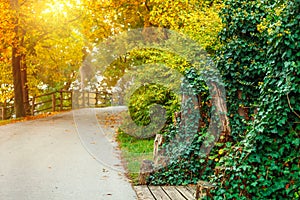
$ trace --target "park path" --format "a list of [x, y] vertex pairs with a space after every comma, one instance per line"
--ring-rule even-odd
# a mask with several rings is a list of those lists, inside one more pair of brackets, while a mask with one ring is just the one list
[[108, 128], [98, 124], [95, 120], [95, 114], [100, 114], [109, 111], [110, 107], [105, 109], [85, 109], [68, 112], [37, 120], [18, 123], [0, 126], [0, 200], [103, 200], [127, 200], [136, 199], [136, 195], [131, 185], [125, 176], [124, 172], [115, 143], [112, 138]]

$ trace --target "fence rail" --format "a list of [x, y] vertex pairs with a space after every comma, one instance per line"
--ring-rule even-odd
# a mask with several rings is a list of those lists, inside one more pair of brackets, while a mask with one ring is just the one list
[[[43, 113], [48, 112], [62, 111], [66, 110], [70, 110], [74, 108], [91, 107], [101, 107], [109, 105], [111, 100], [111, 96], [109, 93], [96, 91], [95, 92], [85, 91], [69, 91], [61, 90], [59, 91], [51, 92], [46, 94], [38, 95], [34, 96], [29, 100], [30, 110], [27, 111], [29, 115], [35, 116], [34, 115]], [[0, 120], [10, 119], [14, 117], [14, 106], [10, 105], [2, 105], [0, 108]]]
[[[62, 91], [58, 91], [40, 95], [36, 96], [33, 96], [30, 103], [31, 103], [31, 115], [34, 115], [39, 113], [60, 111], [72, 109], [72, 91], [64, 91], [60, 90]], [[69, 101], [66, 103], [64, 102]]]

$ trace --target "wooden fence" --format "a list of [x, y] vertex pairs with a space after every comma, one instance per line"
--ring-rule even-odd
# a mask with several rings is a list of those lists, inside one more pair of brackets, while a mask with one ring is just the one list
[[6, 119], [6, 108], [4, 107], [0, 107], [0, 119], [2, 120]]
[[46, 112], [52, 112], [59, 111], [68, 110], [72, 109], [72, 91], [55, 91], [57, 92], [53, 92], [37, 96], [33, 96], [30, 103], [31, 105], [31, 115], [33, 115]]
[[[96, 92], [84, 91], [67, 91], [62, 90], [31, 97], [29, 100], [30, 107], [28, 112], [33, 116], [37, 114], [48, 112], [62, 111], [66, 110], [70, 110], [74, 108], [93, 107], [102, 107], [110, 105], [111, 101], [111, 95], [106, 92], [102, 92], [94, 91]], [[0, 109], [0, 120], [10, 119], [14, 117], [14, 106], [12, 105], [6, 106], [8, 105], [3, 105]]]
[[112, 98], [110, 93], [106, 92], [102, 92], [97, 91], [93, 92], [81, 91], [73, 91], [72, 102], [72, 106], [74, 109], [78, 108], [87, 107], [103, 107], [111, 105]]
[[11, 118], [12, 114], [13, 116], [14, 111], [14, 107], [10, 105], [11, 106], [4, 105], [6, 106], [0, 107], [0, 120], [4, 120], [10, 118]]

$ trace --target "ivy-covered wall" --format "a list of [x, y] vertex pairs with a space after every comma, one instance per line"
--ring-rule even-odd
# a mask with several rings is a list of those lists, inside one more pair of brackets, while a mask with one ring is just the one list
[[[212, 180], [218, 186], [214, 193], [216, 199], [298, 199], [300, 190], [300, 103], [300, 14], [300, 1], [295, 0], [291, 1], [246, 1], [228, 0], [221, 14], [225, 26], [219, 36], [225, 47], [219, 53], [218, 67], [223, 73], [223, 77], [226, 84], [229, 98], [227, 102], [230, 110], [232, 130], [232, 136], [236, 138], [236, 143], [218, 165], [225, 167], [223, 172], [213, 176]], [[244, 106], [248, 115], [252, 116], [253, 120], [244, 120], [234, 112], [238, 107]], [[241, 89], [241, 99], [234, 94]]]
[[[300, 199], [300, 63], [300, 0], [287, 1], [273, 0], [255, 0], [251, 1], [241, 0], [226, 0], [220, 14], [224, 27], [218, 36], [223, 47], [215, 55], [215, 61], [225, 83], [227, 99], [228, 115], [230, 119], [231, 133], [229, 138], [221, 138], [208, 157], [204, 158], [198, 148], [202, 144], [205, 128], [201, 129], [190, 146], [179, 159], [171, 160], [170, 165], [154, 174], [149, 180], [151, 184], [182, 184], [195, 183], [200, 179], [212, 182], [217, 187], [212, 192], [214, 199]], [[176, 134], [176, 127], [170, 126], [168, 138]], [[202, 98], [202, 104], [206, 106], [209, 99]], [[193, 74], [190, 81], [197, 80], [197, 74]], [[211, 107], [207, 106], [207, 114]], [[191, 74], [187, 71], [187, 76]]]

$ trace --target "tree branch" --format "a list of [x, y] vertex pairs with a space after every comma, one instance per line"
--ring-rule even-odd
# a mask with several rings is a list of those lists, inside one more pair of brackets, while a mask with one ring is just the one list
[[287, 95], [288, 104], [292, 112], [299, 118], [300, 118], [300, 115], [296, 112], [294, 110], [291, 105], [290, 100], [287, 92], [286, 97]]
[[148, 5], [148, 1], [146, 0], [144, 3], [145, 6], [148, 12], [150, 12], [150, 9]]

